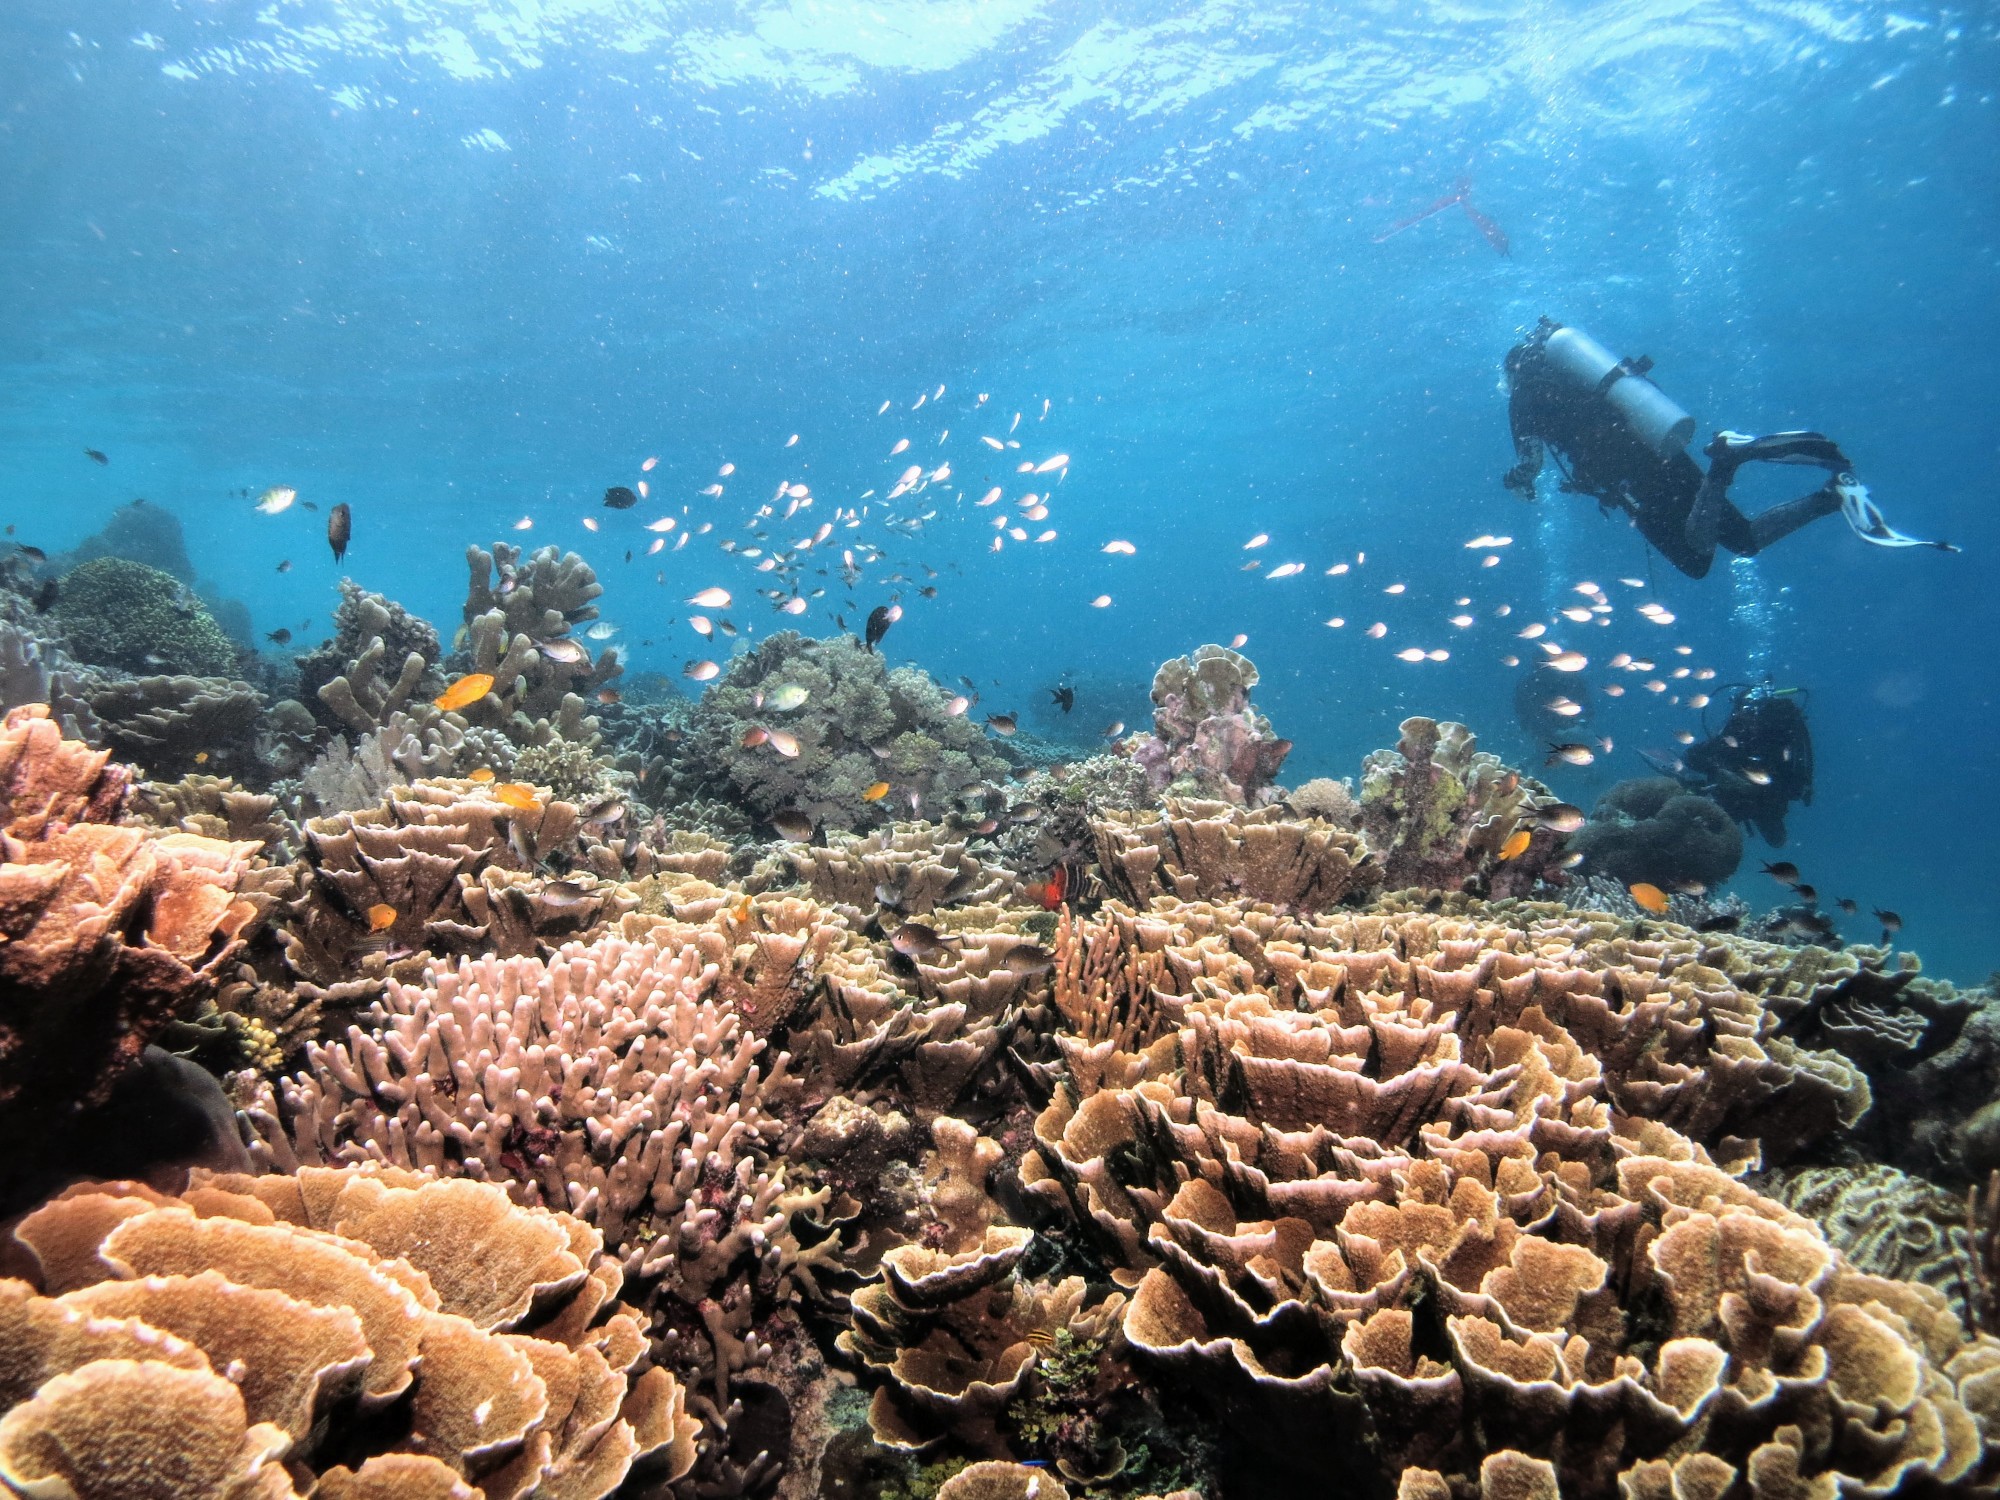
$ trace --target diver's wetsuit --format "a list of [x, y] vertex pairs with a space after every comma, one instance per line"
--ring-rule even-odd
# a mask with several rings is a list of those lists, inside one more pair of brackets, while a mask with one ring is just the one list
[[1761, 687], [1740, 689], [1722, 731], [1686, 751], [1688, 773], [1681, 779], [1718, 803], [1737, 822], [1751, 826], [1774, 848], [1786, 843], [1785, 816], [1792, 801], [1811, 805], [1813, 794], [1813, 747], [1803, 708], [1795, 691]]
[[1726, 497], [1739, 465], [1748, 461], [1808, 464], [1842, 476], [1853, 467], [1832, 441], [1817, 433], [1791, 432], [1753, 439], [1721, 432], [1706, 449], [1711, 464], [1707, 473], [1678, 445], [1661, 455], [1631, 431], [1612, 404], [1564, 379], [1551, 367], [1542, 347], [1558, 326], [1545, 317], [1535, 332], [1509, 352], [1505, 363], [1510, 385], [1509, 415], [1519, 463], [1505, 475], [1505, 485], [1532, 500], [1546, 449], [1554, 449], [1565, 491], [1592, 495], [1604, 509], [1626, 510], [1645, 538], [1682, 572], [1699, 579], [1710, 570], [1717, 545], [1737, 555], [1753, 555], [1812, 521], [1841, 511], [1842, 498], [1831, 477], [1822, 488], [1749, 517]]

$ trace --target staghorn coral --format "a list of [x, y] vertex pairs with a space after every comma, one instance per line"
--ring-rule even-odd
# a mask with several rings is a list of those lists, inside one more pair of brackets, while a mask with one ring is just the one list
[[1254, 806], [1273, 799], [1277, 793], [1272, 784], [1292, 743], [1274, 735], [1269, 721], [1249, 706], [1249, 695], [1259, 678], [1256, 666], [1235, 651], [1211, 644], [1198, 647], [1190, 656], [1168, 660], [1156, 671], [1151, 690], [1154, 713], [1154, 731], [1131, 736], [1120, 748], [1144, 769], [1154, 791]]
[[155, 777], [169, 779], [189, 774], [199, 766], [250, 772], [257, 768], [257, 724], [264, 700], [249, 683], [220, 678], [185, 676], [148, 676], [113, 680], [93, 679], [80, 688], [99, 724], [100, 741], [120, 757], [139, 764]]
[[1718, 886], [1735, 873], [1742, 859], [1743, 833], [1720, 805], [1688, 791], [1669, 777], [1631, 779], [1616, 784], [1597, 800], [1588, 823], [1569, 838], [1569, 848], [1585, 855], [1587, 869], [1626, 886], [1643, 881], [1667, 891]]
[[[950, 696], [915, 668], [888, 669], [881, 657], [847, 635], [821, 641], [783, 630], [730, 662], [724, 675], [708, 686], [694, 712], [685, 750], [706, 779], [704, 783], [766, 822], [775, 814], [793, 812], [828, 830], [870, 830], [904, 815], [948, 807], [970, 788], [1004, 775], [1007, 767], [978, 728], [947, 712]], [[784, 712], [774, 707], [780, 688], [804, 688], [805, 701]], [[788, 757], [766, 736], [773, 730], [792, 737], [799, 754]], [[886, 780], [891, 790], [877, 801], [863, 799], [870, 786]]]
[[[1715, 1168], [1700, 1143], [1723, 1147], [1752, 1117], [1719, 1102], [1749, 1084], [1756, 1011], [1743, 996], [1704, 1054], [1687, 1021], [1730, 1009], [1693, 943], [1640, 943], [1570, 919], [1504, 925], [1422, 917], [1333, 919], [1320, 929], [1249, 908], [1156, 907], [1145, 918], [1111, 910], [1088, 966], [1109, 978], [1097, 1004], [1065, 1007], [1093, 1064], [1043, 1112], [1022, 1180], [1092, 1237], [1134, 1291], [1122, 1329], [1144, 1366], [1208, 1393], [1252, 1439], [1275, 1483], [1297, 1483], [1329, 1462], [1369, 1465], [1356, 1482], [1385, 1491], [1401, 1472], [1419, 1495], [1534, 1480], [1541, 1494], [1616, 1495], [1697, 1449], [1730, 1472], [1840, 1484], [1969, 1486], [1984, 1477], [1984, 1382], [2000, 1345], [1967, 1338], [1938, 1293], [1855, 1271], [1802, 1219]], [[1766, 1128], [1787, 1109], [1784, 1092], [1762, 1096], [1753, 1119]], [[1188, 998], [1137, 1026], [1163, 989]]]
[[600, 1230], [631, 1276], [657, 1278], [685, 1301], [697, 1301], [748, 1263], [782, 1256], [787, 1239], [784, 1168], [772, 1152], [782, 1129], [767, 1109], [788, 1087], [786, 1053], [766, 1059], [767, 1044], [715, 995], [720, 970], [695, 946], [605, 937], [592, 944], [568, 943], [548, 959], [480, 957], [433, 971], [429, 986], [392, 980], [367, 1025], [351, 1028], [345, 1040], [311, 1046], [306, 1069], [284, 1081], [282, 1104], [267, 1084], [246, 1079], [263, 1153], [276, 1163], [377, 1160], [496, 1183], [525, 1205], [559, 1205]]
[[71, 1191], [30, 1214], [14, 1232], [37, 1266], [38, 1284], [0, 1280], [0, 1312], [10, 1356], [0, 1399], [0, 1473], [32, 1493], [135, 1496], [260, 1495], [334, 1494], [475, 1494], [601, 1497], [636, 1472], [673, 1480], [693, 1466], [697, 1428], [670, 1373], [639, 1364], [646, 1342], [635, 1315], [616, 1300], [623, 1280], [594, 1230], [567, 1215], [514, 1206], [496, 1188], [377, 1169], [308, 1169], [289, 1179], [200, 1174], [182, 1197], [168, 1197], [127, 1182]]
[[1097, 857], [1113, 890], [1141, 907], [1159, 893], [1187, 900], [1249, 899], [1301, 911], [1321, 911], [1380, 881], [1380, 866], [1370, 861], [1362, 838], [1321, 820], [1289, 816], [1278, 806], [1249, 810], [1223, 803], [1168, 798], [1160, 811], [1108, 815], [1094, 825]]
[[51, 616], [62, 629], [69, 651], [81, 661], [134, 673], [160, 672], [177, 675], [218, 677], [235, 669], [239, 652], [188, 586], [169, 573], [125, 558], [105, 556], [81, 564], [63, 575], [61, 592]]
[[[1449, 891], [1469, 889], [1495, 897], [1524, 895], [1553, 868], [1561, 846], [1557, 837], [1537, 826], [1536, 812], [1559, 801], [1545, 786], [1477, 750], [1477, 739], [1461, 724], [1414, 717], [1403, 721], [1397, 749], [1373, 752], [1364, 759], [1359, 803], [1368, 846], [1381, 860], [1387, 888], [1419, 887]], [[1503, 862], [1502, 847], [1521, 829], [1532, 832], [1526, 851]]]

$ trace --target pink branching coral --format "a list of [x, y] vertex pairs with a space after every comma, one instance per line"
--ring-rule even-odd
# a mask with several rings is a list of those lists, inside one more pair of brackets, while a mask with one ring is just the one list
[[691, 944], [607, 937], [592, 944], [570, 943], [549, 959], [474, 957], [428, 974], [428, 985], [392, 981], [365, 1026], [351, 1027], [345, 1040], [310, 1046], [306, 1070], [282, 1082], [282, 1108], [263, 1080], [244, 1080], [266, 1162], [290, 1171], [299, 1162], [384, 1162], [499, 1183], [521, 1204], [563, 1209], [597, 1226], [633, 1277], [663, 1278], [664, 1287], [692, 1300], [704, 1297], [744, 1261], [779, 1257], [788, 1214], [773, 1099], [789, 1091], [788, 1054], [765, 1058], [766, 1045], [716, 993], [723, 971]]

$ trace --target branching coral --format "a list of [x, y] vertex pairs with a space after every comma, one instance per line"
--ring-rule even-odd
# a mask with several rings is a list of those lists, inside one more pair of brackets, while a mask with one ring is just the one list
[[598, 617], [593, 601], [603, 592], [593, 572], [581, 557], [548, 546], [526, 556], [507, 543], [496, 543], [490, 552], [475, 545], [467, 548], [470, 583], [464, 613], [467, 636], [464, 670], [494, 677], [492, 693], [462, 711], [469, 723], [504, 729], [518, 744], [533, 744], [547, 737], [536, 724], [564, 716], [563, 737], [594, 742], [598, 726], [583, 717], [583, 695], [604, 688], [622, 672], [616, 649], [606, 649], [596, 658], [569, 633], [573, 627]]
[[[1414, 717], [1403, 722], [1397, 749], [1373, 752], [1365, 758], [1359, 800], [1368, 846], [1381, 859], [1387, 888], [1419, 887], [1452, 891], [1476, 887], [1494, 897], [1524, 895], [1553, 868], [1560, 846], [1554, 834], [1537, 827], [1537, 811], [1559, 801], [1549, 789], [1478, 749], [1475, 737], [1461, 724]], [[1502, 859], [1508, 840], [1522, 830], [1530, 833], [1530, 842], [1523, 851]]]
[[383, 1170], [307, 1170], [290, 1179], [203, 1176], [177, 1200], [127, 1183], [73, 1191], [28, 1215], [15, 1235], [38, 1263], [40, 1285], [0, 1280], [0, 1318], [9, 1355], [0, 1401], [0, 1476], [26, 1493], [153, 1497], [255, 1496], [289, 1500], [324, 1476], [320, 1494], [444, 1495], [471, 1481], [487, 1496], [609, 1496], [635, 1469], [672, 1480], [694, 1464], [696, 1426], [670, 1373], [638, 1364], [646, 1343], [635, 1315], [616, 1301], [622, 1278], [594, 1230], [567, 1215], [517, 1207], [493, 1187]]
[[393, 712], [433, 696], [441, 685], [433, 670], [442, 653], [437, 633], [430, 625], [385, 596], [363, 590], [349, 578], [340, 582], [341, 602], [334, 613], [335, 634], [315, 650], [298, 658], [301, 694], [328, 728], [366, 734], [383, 726]]
[[[911, 668], [887, 669], [882, 658], [846, 635], [819, 642], [785, 630], [731, 661], [724, 675], [708, 687], [694, 713], [689, 740], [690, 755], [711, 780], [762, 820], [790, 812], [830, 830], [871, 829], [900, 817], [948, 807], [966, 789], [1005, 774], [1006, 765], [975, 726], [947, 712], [949, 697], [923, 673]], [[863, 795], [878, 782], [887, 782], [887, 793], [871, 801]], [[790, 690], [805, 692], [795, 704]]]
[[[1269, 1442], [1280, 1468], [1373, 1455], [1375, 1486], [1418, 1468], [1472, 1487], [1492, 1464], [1547, 1470], [1546, 1494], [1609, 1495], [1696, 1449], [1739, 1474], [1794, 1473], [1823, 1485], [1965, 1484], [1983, 1476], [1984, 1374], [2000, 1346], [1967, 1340], [1942, 1299], [1928, 1289], [1870, 1277], [1846, 1265], [1810, 1224], [1716, 1169], [1697, 1141], [1739, 1152], [1730, 1134], [1801, 1108], [1829, 1124], [1816, 1080], [1757, 1056], [1757, 1009], [1700, 967], [1693, 946], [1635, 942], [1552, 922], [1521, 928], [1418, 917], [1338, 919], [1319, 929], [1244, 907], [1159, 909], [1147, 919], [1111, 912], [1120, 948], [1159, 955], [1121, 980], [1128, 1009], [1167, 989], [1187, 997], [1172, 1016], [1136, 1028], [1110, 1003], [1065, 1007], [1112, 1047], [1044, 1112], [1024, 1179], [1091, 1233], [1137, 1288], [1122, 1327], [1138, 1355], [1165, 1378], [1196, 1384]], [[1120, 967], [1100, 953], [1090, 967], [1113, 976]]]
[[252, 1113], [276, 1162], [379, 1160], [497, 1183], [522, 1203], [561, 1206], [601, 1230], [632, 1275], [663, 1279], [675, 1294], [694, 1302], [745, 1264], [781, 1256], [786, 1230], [784, 1171], [772, 1152], [781, 1128], [766, 1110], [787, 1086], [785, 1053], [766, 1059], [766, 1043], [713, 994], [720, 970], [694, 947], [605, 937], [594, 944], [567, 944], [549, 959], [466, 958], [425, 986], [392, 981], [373, 1018], [340, 1041], [311, 1047], [307, 1070], [285, 1081], [282, 1108], [265, 1087]]
[[1153, 732], [1131, 736], [1122, 748], [1145, 770], [1154, 791], [1254, 805], [1271, 799], [1273, 782], [1292, 743], [1275, 735], [1268, 720], [1249, 706], [1249, 695], [1259, 678], [1255, 666], [1237, 652], [1217, 645], [1203, 645], [1187, 657], [1170, 659], [1158, 669], [1150, 691], [1155, 712]]

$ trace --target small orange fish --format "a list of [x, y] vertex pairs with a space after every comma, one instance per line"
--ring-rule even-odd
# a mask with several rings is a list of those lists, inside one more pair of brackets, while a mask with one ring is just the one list
[[210, 758], [210, 753], [205, 750], [196, 753], [193, 760], [197, 764], [204, 764], [208, 762]]
[[739, 924], [747, 922], [752, 914], [753, 904], [753, 897], [747, 894], [732, 910], [732, 918]]
[[1642, 882], [1629, 885], [1628, 892], [1636, 904], [1646, 910], [1657, 914], [1667, 912], [1669, 908], [1669, 898], [1660, 888], [1652, 884]]
[[1532, 831], [1527, 829], [1521, 829], [1512, 834], [1504, 843], [1498, 855], [1499, 860], [1507, 861], [1518, 857], [1527, 851], [1532, 841]]
[[381, 932], [392, 926], [396, 921], [399, 914], [394, 906], [384, 903], [378, 903], [368, 908], [366, 915], [370, 932]]
[[477, 784], [491, 784], [495, 779], [495, 772], [489, 767], [479, 767], [470, 772], [468, 779]]
[[619, 703], [622, 696], [617, 689], [610, 688], [604, 688], [597, 693], [596, 698], [600, 704], [611, 705]]
[[478, 701], [492, 689], [495, 679], [491, 674], [473, 673], [459, 678], [452, 683], [434, 701], [434, 706], [445, 712], [453, 711]]
[[533, 787], [523, 783], [511, 782], [499, 784], [494, 790], [496, 798], [507, 806], [526, 811], [540, 811], [542, 805], [536, 795]]
[[1025, 884], [1025, 893], [1030, 901], [1050, 911], [1055, 911], [1061, 908], [1068, 884], [1067, 866], [1057, 864], [1045, 882]]
[[890, 783], [886, 781], [880, 781], [867, 788], [862, 794], [863, 800], [872, 803], [880, 800], [886, 796], [890, 790]]
[[741, 748], [755, 748], [765, 743], [769, 736], [769, 731], [761, 726], [752, 726], [744, 732], [739, 742]]

